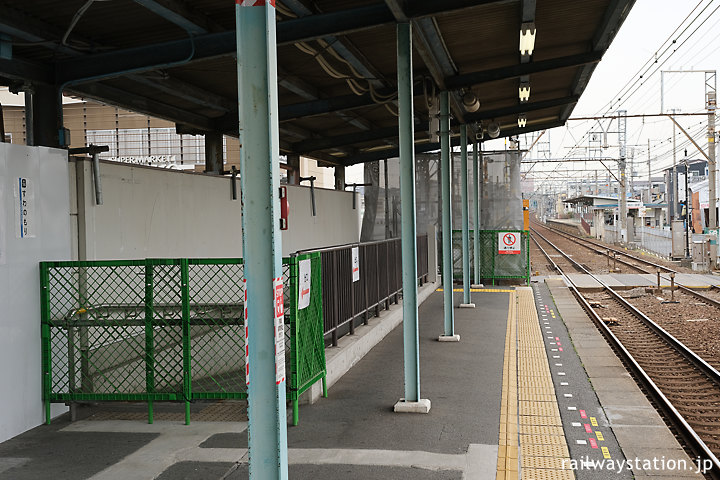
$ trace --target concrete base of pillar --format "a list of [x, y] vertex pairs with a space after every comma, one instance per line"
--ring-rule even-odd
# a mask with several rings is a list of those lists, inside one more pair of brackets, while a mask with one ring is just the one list
[[431, 403], [429, 399], [421, 399], [416, 402], [408, 402], [401, 398], [394, 406], [394, 412], [399, 413], [418, 413], [425, 414], [429, 413], [431, 407]]
[[484, 284], [473, 284], [472, 283], [471, 288], [484, 288]]
[[474, 308], [477, 306], [473, 303], [468, 303], [466, 304], [464, 303], [459, 305], [459, 308]]
[[460, 338], [459, 334], [454, 334], [456, 335], [442, 335], [438, 337], [438, 341], [441, 342], [459, 342]]

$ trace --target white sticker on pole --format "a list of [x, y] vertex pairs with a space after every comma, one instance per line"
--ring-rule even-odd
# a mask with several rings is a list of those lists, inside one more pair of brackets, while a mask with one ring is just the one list
[[284, 308], [283, 281], [282, 277], [274, 279], [273, 283], [274, 299], [274, 314], [275, 356], [276, 384], [282, 383], [285, 379], [285, 344], [284, 321]]
[[299, 291], [298, 310], [301, 310], [309, 306], [311, 294], [311, 259], [299, 260], [299, 286], [298, 284]]
[[354, 247], [351, 249], [352, 265], [352, 283], [356, 282], [360, 280], [360, 272], [359, 251], [359, 247]]
[[518, 232], [498, 232], [498, 254], [521, 254], [521, 234]]
[[639, 210], [639, 216], [641, 217], [645, 217], [647, 214], [647, 207], [643, 206], [640, 206], [638, 210]]
[[21, 239], [35, 237], [35, 197], [34, 192], [33, 183], [29, 178], [18, 177], [14, 187], [16, 236]]
[[243, 278], [244, 302], [244, 322], [245, 326], [244, 331], [245, 353], [246, 385], [249, 385], [250, 381], [250, 377], [249, 373], [250, 369], [249, 362], [249, 341], [248, 318], [248, 304], [247, 281]]

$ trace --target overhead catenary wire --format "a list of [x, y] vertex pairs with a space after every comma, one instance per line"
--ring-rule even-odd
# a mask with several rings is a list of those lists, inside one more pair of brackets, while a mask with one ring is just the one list
[[[657, 72], [672, 58], [684, 49], [690, 39], [702, 37], [698, 33], [717, 12], [720, 6], [716, 6], [710, 10], [713, 5], [713, 1], [708, 2], [701, 0], [695, 6], [651, 56], [625, 84], [616, 95], [611, 98], [600, 111], [606, 113], [616, 107], [618, 97], [626, 103], [641, 91], [642, 86], [652, 82], [653, 78], [657, 79]], [[592, 130], [592, 126], [576, 141], [574, 146], [566, 154], [570, 155], [576, 147], [587, 141]], [[627, 132], [632, 136], [635, 132]], [[565, 129], [567, 134], [570, 129]], [[583, 127], [578, 125], [574, 128]], [[694, 53], [693, 57], [698, 56]], [[659, 83], [656, 79], [655, 84]]]

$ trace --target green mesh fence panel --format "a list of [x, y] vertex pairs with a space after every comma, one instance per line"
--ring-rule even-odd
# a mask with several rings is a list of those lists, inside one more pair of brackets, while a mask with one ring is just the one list
[[233, 259], [221, 260], [190, 260], [188, 267], [190, 308], [189, 334], [191, 394], [192, 398], [241, 398], [246, 392], [245, 364], [244, 305], [244, 267], [241, 259]]
[[[475, 283], [488, 280], [522, 278], [529, 282], [529, 236], [527, 232], [518, 230], [479, 230], [480, 258], [480, 279], [474, 279], [474, 248], [474, 231], [470, 231], [470, 269], [471, 281]], [[498, 236], [499, 232], [521, 232], [521, 254], [498, 254]], [[462, 265], [462, 232], [458, 230], [453, 230], [453, 273], [455, 281], [461, 281], [463, 276]]]
[[[242, 259], [154, 259], [138, 261], [41, 262], [41, 288], [43, 391], [49, 422], [49, 403], [88, 400], [114, 400], [143, 401], [242, 398], [247, 398], [244, 322], [244, 268]], [[295, 399], [318, 378], [318, 371], [325, 372], [319, 254], [312, 254], [313, 283], [316, 287], [309, 307], [298, 312], [296, 308], [296, 285], [291, 275], [297, 259], [283, 259], [283, 269], [286, 333], [286, 376], [291, 397]]]
[[[44, 324], [47, 328], [46, 366], [47, 386], [52, 400], [61, 401], [91, 399], [139, 400], [147, 398], [147, 393], [161, 393], [168, 399], [178, 392], [177, 368], [171, 365], [154, 362], [155, 340], [160, 342], [156, 354], [163, 359], [167, 357], [163, 350], [169, 348], [177, 341], [177, 328], [165, 321], [153, 328], [148, 329], [147, 318], [155, 313], [152, 307], [146, 309], [146, 277], [152, 278], [154, 268], [142, 262], [70, 262], [53, 264], [44, 269], [45, 284], [43, 288], [46, 302]], [[166, 302], [172, 301], [171, 288], [166, 281], [167, 265], [157, 272], [160, 286], [159, 297]], [[170, 320], [170, 312], [162, 312]], [[155, 376], [160, 381], [155, 385]]]
[[[288, 379], [288, 396], [293, 403], [293, 423], [298, 424], [297, 408], [300, 395], [311, 387], [317, 381], [326, 377], [326, 366], [325, 349], [323, 337], [324, 330], [322, 288], [322, 269], [320, 252], [290, 257], [290, 269], [291, 287], [289, 291], [292, 305], [289, 327], [285, 331], [290, 335], [291, 339]], [[310, 260], [310, 295], [309, 304], [305, 307], [299, 310], [300, 285], [300, 263]]]
[[146, 275], [151, 275], [152, 283], [152, 302], [146, 302], [146, 308], [150, 310], [145, 320], [147, 393], [151, 394], [159, 392], [167, 392], [178, 394], [182, 399], [184, 374], [183, 369], [183, 329], [182, 306], [181, 273], [179, 261], [160, 261], [147, 261]]

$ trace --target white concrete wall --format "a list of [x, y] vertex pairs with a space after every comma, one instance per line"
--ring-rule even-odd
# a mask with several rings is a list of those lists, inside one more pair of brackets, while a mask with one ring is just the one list
[[[231, 199], [231, 178], [210, 176], [107, 162], [101, 162], [101, 181], [104, 205], [95, 205], [91, 165], [89, 161], [78, 161], [73, 175], [78, 186], [78, 246], [79, 258], [87, 260], [198, 257], [242, 257], [241, 201]], [[352, 193], [315, 188], [317, 216], [311, 214], [310, 187], [287, 186], [290, 205], [289, 229], [282, 232], [284, 256], [299, 250], [355, 242], [359, 240], [359, 209], [352, 210]]]
[[[44, 422], [41, 383], [39, 262], [78, 259], [139, 259], [149, 257], [221, 257], [242, 255], [242, 238], [239, 200], [231, 200], [231, 179], [103, 162], [100, 166], [104, 203], [96, 206], [90, 161], [68, 162], [66, 151], [0, 143], [0, 333], [0, 393], [3, 399], [0, 415], [0, 443]], [[316, 189], [317, 216], [311, 214], [310, 189], [306, 187], [288, 187], [291, 212], [288, 231], [283, 232], [283, 255], [299, 250], [355, 242], [359, 239], [358, 209], [352, 210], [352, 193]], [[34, 236], [20, 239], [16, 233], [16, 208], [18, 204], [13, 187], [21, 177], [31, 179], [34, 190]], [[67, 408], [56, 404], [52, 408], [53, 416], [61, 414]]]
[[[44, 418], [41, 390], [41, 322], [39, 276], [39, 261], [71, 260], [70, 189], [68, 179], [67, 151], [0, 143], [0, 394], [2, 401], [0, 412], [0, 442], [19, 434], [42, 423]], [[35, 197], [31, 201], [34, 217], [31, 221], [35, 236], [19, 238], [16, 211], [19, 206], [15, 192], [19, 177], [31, 179]], [[57, 415], [65, 411], [64, 405], [53, 405], [52, 414]]]
[[288, 186], [288, 196], [291, 214], [289, 221], [289, 229], [283, 233], [283, 256], [299, 250], [338, 245], [358, 242], [360, 237], [359, 206], [359, 194], [356, 200], [356, 209], [352, 209], [352, 199], [353, 193], [315, 188], [316, 216], [312, 216], [311, 199], [311, 189], [307, 187], [298, 187]]
[[240, 200], [232, 201], [230, 179], [108, 162], [102, 162], [100, 167], [103, 205], [95, 205], [94, 188], [90, 161], [77, 161], [75, 178], [78, 186], [78, 199], [79, 259], [91, 260], [196, 257], [238, 257], [242, 255], [241, 206]]

